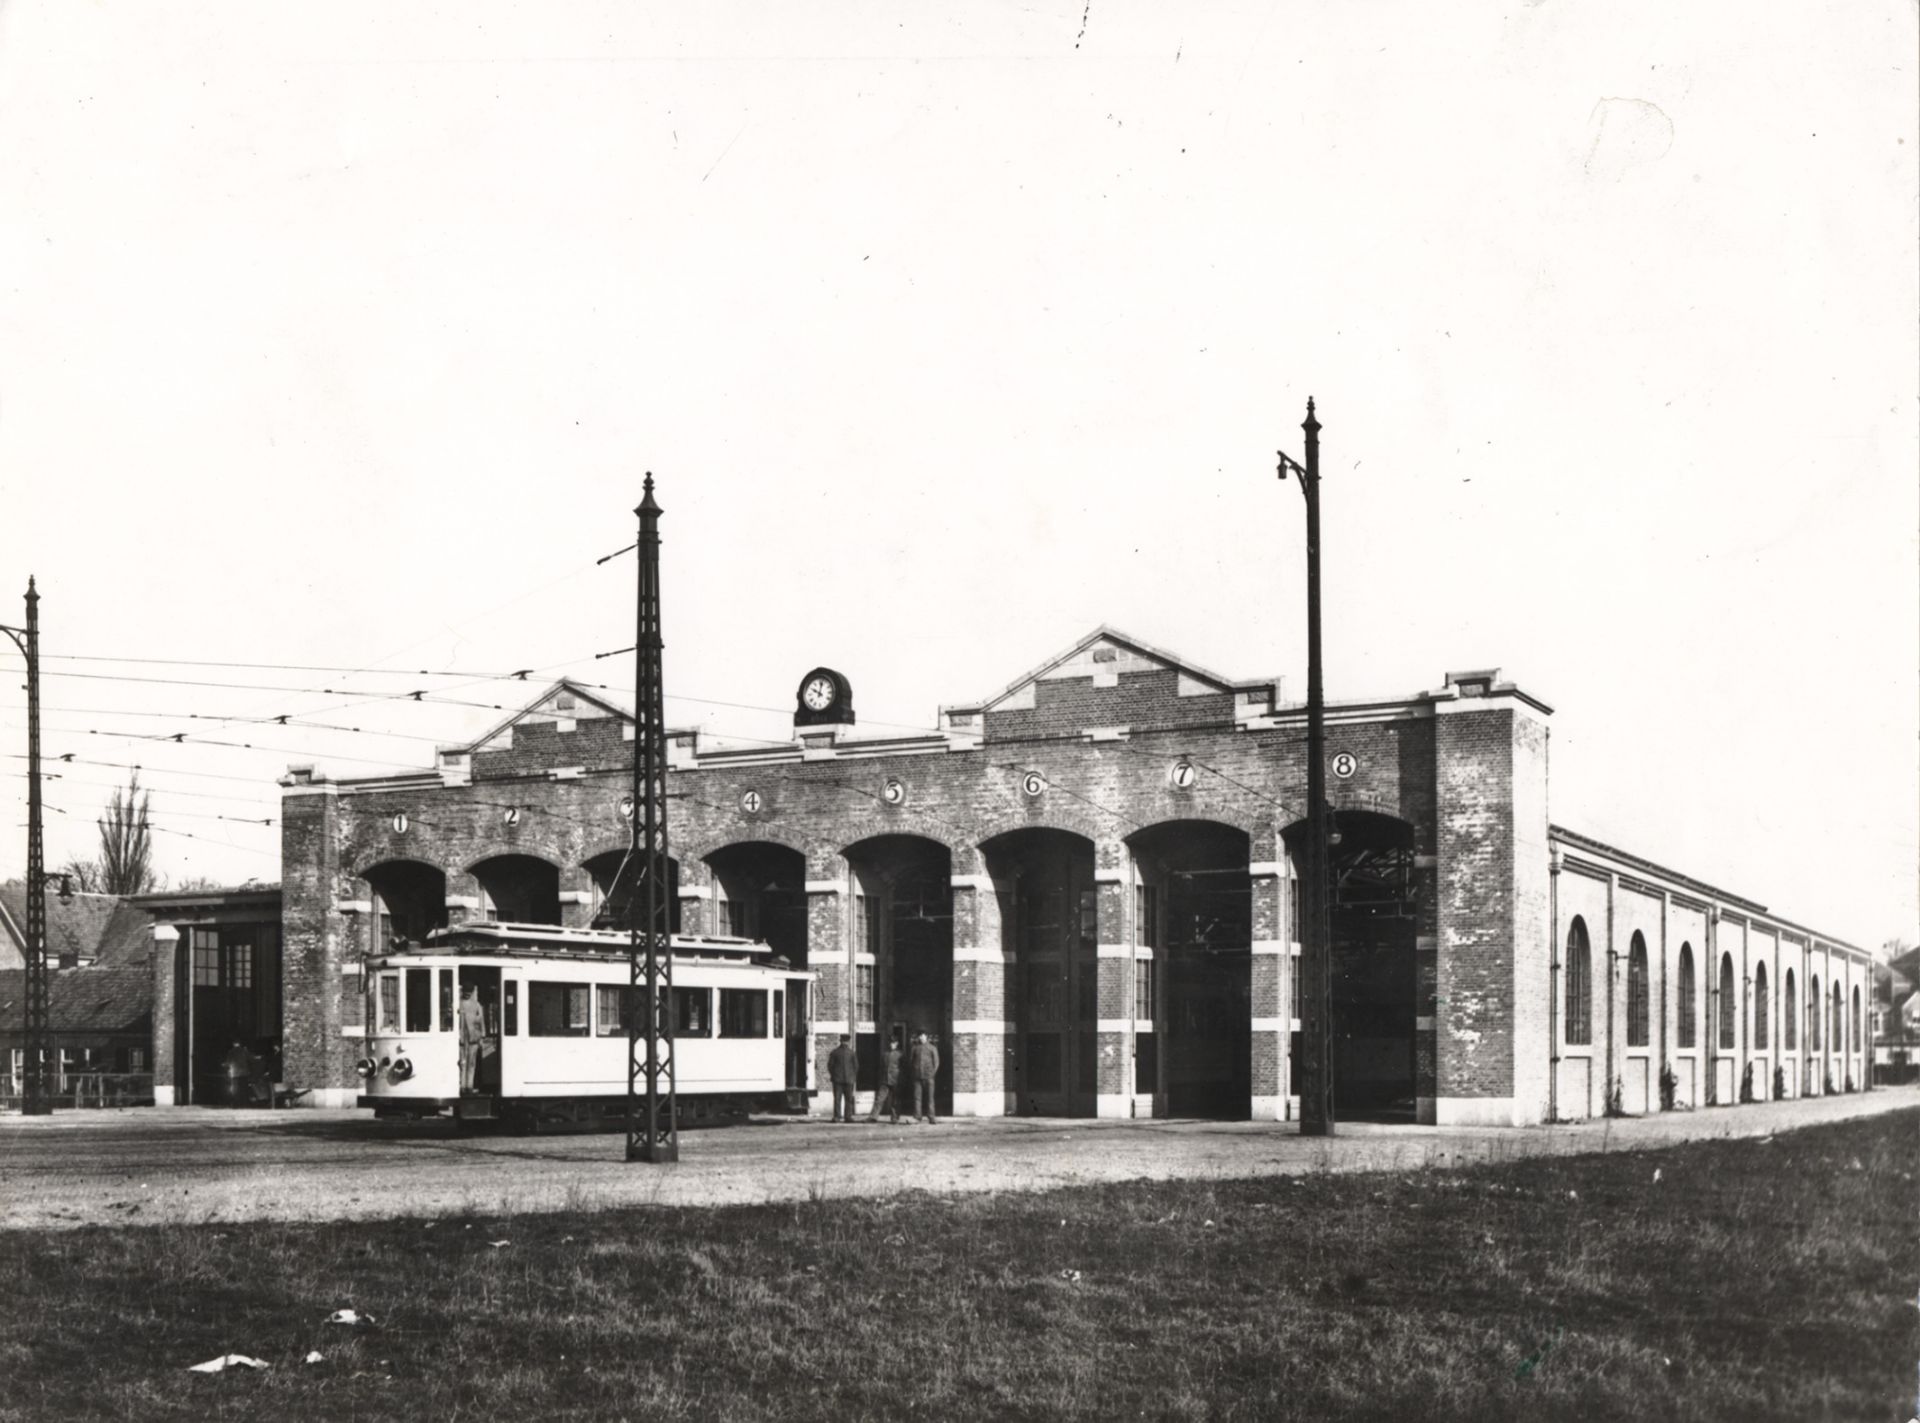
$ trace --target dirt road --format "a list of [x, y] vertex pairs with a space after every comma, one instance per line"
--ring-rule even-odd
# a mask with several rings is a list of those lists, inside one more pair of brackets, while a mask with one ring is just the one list
[[1720, 1136], [1764, 1136], [1796, 1126], [1920, 1107], [1920, 1089], [1901, 1088], [1847, 1096], [1535, 1129], [1343, 1125], [1333, 1139], [1302, 1139], [1291, 1124], [954, 1119], [931, 1127], [779, 1120], [683, 1133], [678, 1165], [625, 1164], [619, 1133], [556, 1137], [456, 1136], [446, 1124], [395, 1125], [356, 1111], [230, 1111], [192, 1108], [62, 1112], [47, 1118], [0, 1117], [0, 1228], [263, 1219], [303, 1220], [543, 1211], [623, 1205], [707, 1205], [891, 1193], [1012, 1191], [1134, 1179], [1207, 1178], [1460, 1164], [1532, 1154], [1571, 1154]]

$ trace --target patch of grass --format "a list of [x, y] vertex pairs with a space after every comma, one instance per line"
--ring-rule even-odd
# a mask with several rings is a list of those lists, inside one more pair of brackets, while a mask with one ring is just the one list
[[[1436, 1171], [1107, 1186], [1022, 1195], [839, 1200], [825, 1188], [793, 1205], [322, 1224], [89, 1229], [0, 1235], [0, 1288], [9, 1302], [0, 1331], [0, 1419], [202, 1418], [1065, 1419], [1903, 1419], [1912, 1411], [1920, 1237], [1914, 1226], [1920, 1111], [1777, 1136]], [[231, 1350], [271, 1360], [270, 1371], [200, 1376], [185, 1367]], [[322, 1322], [348, 1304], [376, 1321], [358, 1330]]]

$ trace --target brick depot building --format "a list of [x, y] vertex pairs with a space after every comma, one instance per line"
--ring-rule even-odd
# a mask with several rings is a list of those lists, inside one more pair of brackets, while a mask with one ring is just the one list
[[[820, 1060], [838, 1033], [855, 1033], [868, 1088], [879, 1043], [893, 1031], [929, 1031], [942, 1046], [941, 1094], [954, 1114], [1289, 1119], [1299, 953], [1296, 853], [1304, 826], [1306, 709], [1282, 700], [1277, 682], [1234, 682], [1104, 627], [985, 700], [943, 709], [938, 731], [879, 735], [856, 725], [847, 678], [820, 668], [801, 681], [790, 743], [704, 747], [697, 732], [669, 733], [669, 812], [677, 930], [756, 936], [817, 974], [810, 1011]], [[1342, 1119], [1521, 1124], [1656, 1109], [1718, 1103], [1864, 1088], [1868, 955], [1730, 893], [1550, 823], [1548, 707], [1492, 672], [1452, 673], [1437, 692], [1328, 708], [1328, 787], [1334, 814], [1335, 1100]], [[284, 1075], [315, 1104], [350, 1104], [363, 1027], [362, 959], [437, 926], [478, 920], [590, 924], [628, 848], [632, 728], [625, 711], [564, 680], [487, 735], [414, 774], [337, 781], [297, 767], [283, 781]]]

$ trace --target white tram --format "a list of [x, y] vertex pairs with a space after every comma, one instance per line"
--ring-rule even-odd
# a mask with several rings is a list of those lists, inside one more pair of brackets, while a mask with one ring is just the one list
[[[524, 1125], [617, 1118], [625, 1113], [628, 1084], [628, 1003], [633, 1002], [626, 933], [530, 924], [487, 923], [433, 931], [424, 944], [371, 959], [366, 963], [366, 1051], [356, 1068], [364, 1086], [357, 1103], [381, 1116], [423, 1117], [449, 1113], [461, 1121], [506, 1119]], [[680, 1120], [701, 1120], [753, 1111], [803, 1112], [812, 1093], [812, 1049], [808, 1004], [812, 974], [772, 954], [765, 944], [742, 938], [677, 935], [672, 938], [674, 1061]], [[457, 1026], [462, 996], [472, 987], [486, 1026], [473, 1089], [462, 1093]]]

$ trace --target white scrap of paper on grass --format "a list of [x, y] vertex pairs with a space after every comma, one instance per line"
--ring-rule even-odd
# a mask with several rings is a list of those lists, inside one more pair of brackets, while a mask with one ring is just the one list
[[501, 1240], [487, 1242], [490, 1247], [496, 1249], [503, 1248], [511, 1244], [510, 1240], [503, 1239]]
[[319, 1350], [312, 1350], [305, 1358], [303, 1362], [309, 1365], [323, 1362], [324, 1356]]
[[190, 1367], [190, 1371], [206, 1373], [219, 1373], [230, 1367], [242, 1367], [259, 1370], [269, 1368], [270, 1364], [265, 1361], [241, 1354], [230, 1353]]
[[374, 1323], [373, 1316], [357, 1313], [353, 1308], [342, 1308], [333, 1312], [326, 1322], [333, 1324], [349, 1325], [366, 1324], [370, 1325]]

